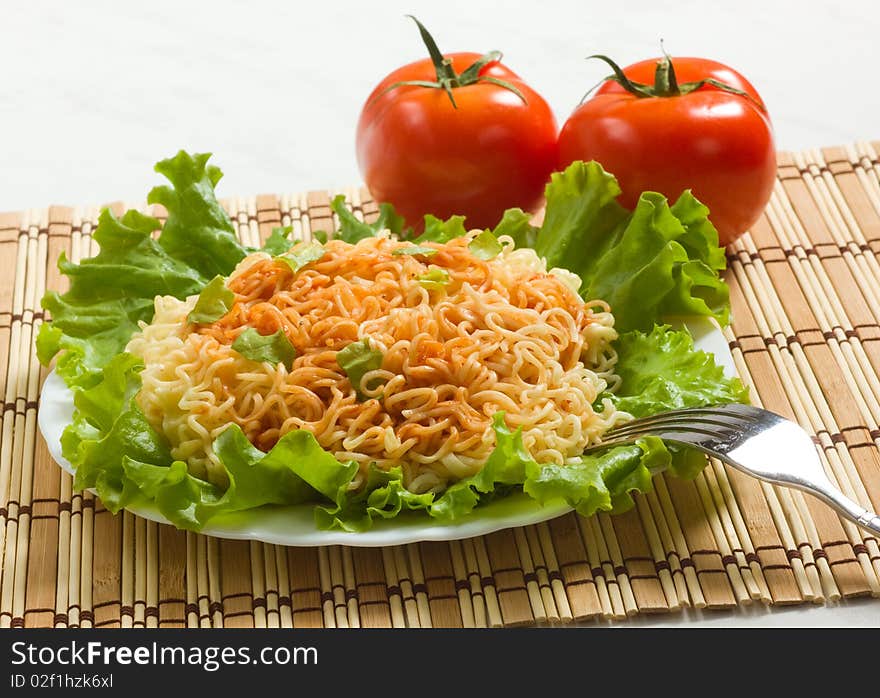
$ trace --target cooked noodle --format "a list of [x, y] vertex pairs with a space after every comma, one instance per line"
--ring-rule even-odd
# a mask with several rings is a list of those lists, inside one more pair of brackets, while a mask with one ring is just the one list
[[[410, 246], [384, 235], [352, 244], [330, 240], [322, 257], [297, 272], [262, 252], [245, 258], [226, 283], [236, 296], [232, 309], [214, 324], [193, 325], [185, 320], [197, 298], [157, 297], [154, 320], [133, 337], [127, 349], [145, 361], [138, 401], [150, 422], [170, 440], [174, 458], [186, 461], [192, 473], [225, 486], [225, 474], [211, 443], [230, 424], [238, 424], [253, 444], [266, 452], [288, 431], [303, 428], [313, 433], [321, 446], [341, 461], [357, 460], [363, 475], [371, 462], [384, 469], [402, 466], [405, 486], [416, 492], [436, 491], [481, 469], [496, 443], [490, 419], [501, 410], [510, 429], [522, 428], [523, 445], [537, 462], [563, 464], [574, 459], [623, 416], [607, 399], [598, 413], [592, 407], [602, 391], [616, 388], [613, 316], [603, 301], [584, 302], [576, 293], [579, 279], [566, 271], [549, 271], [531, 248], [515, 250], [511, 239], [501, 238], [504, 250], [489, 262], [476, 258], [467, 247], [474, 234], [443, 244], [427, 244], [438, 252], [431, 256], [391, 253]], [[248, 360], [230, 347], [238, 335], [250, 326], [265, 336], [282, 329], [298, 352], [291, 368]], [[364, 374], [358, 393], [337, 361], [338, 351], [364, 338], [383, 355], [381, 368]], [[449, 281], [441, 288], [426, 288], [417, 278], [436, 268], [445, 270]]]

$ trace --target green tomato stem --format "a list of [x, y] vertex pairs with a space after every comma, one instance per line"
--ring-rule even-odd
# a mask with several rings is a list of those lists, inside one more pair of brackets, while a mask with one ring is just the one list
[[453, 106], [457, 110], [457, 105], [453, 93], [454, 89], [483, 82], [492, 84], [512, 92], [527, 104], [527, 100], [520, 90], [507, 81], [491, 76], [481, 76], [480, 71], [491, 62], [499, 61], [503, 55], [498, 51], [491, 51], [483, 55], [458, 75], [455, 70], [450, 59], [443, 56], [431, 34], [418, 19], [411, 15], [405, 15], [416, 23], [435, 69], [436, 81], [409, 80], [395, 83], [387, 87], [371, 101], [375, 101], [384, 94], [402, 86], [413, 86], [445, 90]]
[[[639, 98], [657, 97], [664, 98], [681, 96], [686, 95], [708, 85], [725, 92], [746, 98], [762, 111], [766, 111], [764, 105], [748, 93], [718, 80], [713, 78], [705, 78], [697, 81], [678, 83], [672, 59], [664, 50], [662, 58], [658, 60], [656, 68], [654, 85], [645, 84], [634, 81], [627, 77], [619, 65], [607, 56], [598, 54], [588, 56], [586, 60], [595, 59], [603, 60], [614, 72], [602, 81], [615, 81], [628, 92]], [[582, 102], [596, 89], [597, 85], [584, 96]]]
[[671, 57], [666, 52], [661, 40], [661, 49], [663, 53], [663, 57], [658, 61], [655, 72], [655, 78], [654, 91], [657, 96], [676, 96], [681, 94], [675, 73]]

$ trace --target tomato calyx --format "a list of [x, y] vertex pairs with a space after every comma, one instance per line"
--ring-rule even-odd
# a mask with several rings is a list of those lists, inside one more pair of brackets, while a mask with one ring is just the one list
[[[610, 80], [615, 82], [628, 92], [639, 98], [657, 97], [664, 98], [687, 95], [707, 85], [728, 93], [733, 94], [746, 98], [758, 107], [763, 112], [766, 108], [748, 93], [711, 77], [695, 81], [678, 84], [672, 59], [665, 51], [656, 66], [654, 84], [652, 85], [636, 82], [627, 77], [619, 65], [606, 55], [596, 54], [587, 57], [587, 60], [598, 59], [606, 63], [612, 69], [613, 74], [605, 78], [602, 82]], [[584, 97], [581, 102], [585, 101], [591, 92], [597, 88], [593, 87]]]
[[480, 71], [488, 64], [500, 60], [503, 54], [499, 51], [491, 51], [486, 53], [460, 73], [456, 72], [450, 60], [444, 57], [430, 33], [415, 16], [406, 15], [415, 22], [436, 71], [436, 81], [422, 80], [409, 80], [397, 82], [389, 86], [376, 96], [373, 101], [394, 89], [404, 86], [413, 86], [445, 90], [453, 107], [458, 109], [453, 93], [453, 89], [479, 83], [489, 83], [510, 91], [527, 104], [527, 100], [520, 90], [508, 81], [490, 75], [480, 75]]

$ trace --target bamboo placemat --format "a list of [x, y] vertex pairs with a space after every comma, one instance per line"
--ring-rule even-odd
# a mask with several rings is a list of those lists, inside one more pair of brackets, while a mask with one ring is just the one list
[[[818, 604], [862, 596], [880, 596], [880, 549], [877, 541], [802, 493], [760, 483], [714, 462], [693, 482], [657, 476], [654, 492], [637, 498], [637, 506], [626, 515], [584, 518], [571, 514], [545, 523], [467, 540], [372, 549], [339, 546], [300, 548], [218, 539], [179, 531], [125, 513], [113, 517], [93, 495], [73, 492], [71, 478], [54, 464], [37, 429], [40, 386], [47, 373], [36, 361], [32, 340], [44, 318], [38, 303], [46, 288], [63, 288], [54, 262], [63, 249], [75, 262], [96, 252], [91, 236], [99, 209], [54, 207], [0, 216], [0, 370], [0, 388], [5, 391], [0, 438], [0, 627], [313, 626], [471, 627], [618, 620], [638, 614], [677, 612], [686, 607], [724, 609], [751, 604]], [[764, 216], [729, 252], [734, 321], [725, 331], [741, 377], [752, 387], [753, 401], [798, 421], [813, 435], [829, 475], [852, 499], [880, 511], [880, 174], [879, 142], [780, 155], [778, 184]], [[313, 230], [332, 228], [329, 192], [225, 200], [244, 242], [255, 245], [277, 225], [290, 225], [306, 239]], [[363, 190], [345, 192], [359, 216], [375, 216], [376, 207]]]

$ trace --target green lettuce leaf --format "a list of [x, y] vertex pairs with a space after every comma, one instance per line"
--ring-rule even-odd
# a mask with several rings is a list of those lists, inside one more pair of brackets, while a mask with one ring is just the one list
[[503, 249], [497, 238], [492, 231], [484, 230], [471, 241], [468, 245], [470, 252], [479, 259], [488, 261], [492, 259], [502, 252]]
[[171, 467], [139, 462], [125, 457], [125, 472], [137, 494], [156, 503], [163, 515], [179, 527], [197, 530], [203, 527], [207, 522], [223, 515], [267, 505], [288, 505], [342, 499], [340, 491], [344, 491], [357, 473], [357, 463], [341, 463], [323, 450], [310, 432], [299, 430], [288, 432], [267, 454], [253, 447], [238, 426], [232, 424], [216, 439], [214, 447], [230, 483], [225, 491], [187, 473], [183, 463], [172, 463]]
[[195, 323], [212, 323], [224, 316], [233, 305], [235, 294], [227, 288], [224, 277], [217, 275], [202, 290], [193, 309], [188, 316], [188, 321]]
[[311, 242], [298, 244], [287, 252], [275, 258], [276, 260], [281, 261], [288, 265], [293, 273], [295, 274], [307, 265], [320, 259], [324, 256], [325, 252], [323, 245], [317, 242]]
[[671, 315], [711, 316], [726, 325], [729, 314], [729, 290], [719, 274], [726, 262], [716, 231], [707, 218], [708, 210], [686, 191], [671, 208], [663, 195], [650, 192], [642, 194], [634, 211], [628, 212], [615, 201], [620, 191], [615, 179], [596, 163], [573, 162], [564, 172], [553, 174], [546, 190], [547, 205], [544, 222], [535, 236], [534, 247], [539, 255], [546, 258], [548, 267], [563, 267], [579, 275], [583, 281], [580, 292], [587, 299], [599, 298], [609, 303], [615, 316], [615, 327], [621, 332], [637, 329], [647, 331]]
[[216, 517], [267, 505], [291, 505], [320, 500], [322, 494], [329, 499], [337, 496], [337, 490], [350, 482], [357, 470], [356, 463], [341, 464], [321, 448], [311, 433], [304, 431], [289, 432], [266, 454], [253, 447], [238, 426], [232, 424], [216, 439], [214, 447], [230, 485], [224, 490], [186, 472], [185, 464], [176, 461], [169, 466], [160, 466], [131, 459], [127, 454], [123, 456], [124, 471], [131, 484], [134, 499], [141, 497], [156, 504], [164, 516], [180, 527], [197, 530]]
[[296, 351], [284, 331], [280, 329], [271, 335], [262, 335], [255, 329], [249, 327], [239, 334], [231, 345], [234, 350], [247, 359], [258, 362], [267, 362], [273, 364], [283, 363], [289, 372], [292, 367], [293, 361], [297, 355]]
[[[424, 215], [424, 227], [423, 232], [415, 237], [415, 241], [420, 244], [426, 242], [445, 243], [457, 238], [464, 236], [467, 232], [464, 224], [465, 220], [465, 216], [455, 215], [444, 221], [430, 214]], [[412, 239], [404, 235], [400, 239]]]
[[655, 437], [648, 437], [632, 445], [616, 447], [600, 454], [583, 456], [576, 464], [533, 466], [529, 468], [524, 486], [525, 492], [540, 502], [563, 499], [582, 515], [590, 516], [599, 511], [619, 513], [627, 510], [633, 506], [632, 494], [651, 492], [653, 473], [665, 469], [671, 465], [671, 457], [664, 443]]
[[501, 220], [492, 231], [496, 238], [504, 235], [512, 237], [516, 248], [529, 247], [534, 247], [537, 239], [538, 228], [532, 224], [532, 216], [517, 208], [505, 210]]
[[444, 269], [436, 266], [430, 268], [427, 272], [416, 277], [420, 285], [429, 290], [441, 290], [449, 283], [449, 273]]
[[339, 221], [339, 227], [334, 235], [334, 239], [339, 239], [345, 242], [353, 244], [363, 239], [375, 236], [378, 232], [387, 229], [394, 235], [398, 235], [403, 231], [404, 219], [398, 215], [391, 204], [385, 203], [380, 204], [378, 217], [374, 222], [369, 224], [359, 220], [345, 204], [345, 196], [340, 194], [331, 201], [331, 209], [337, 214]]
[[72, 386], [93, 383], [99, 376], [101, 368], [122, 351], [141, 321], [148, 321], [153, 317], [155, 295], [171, 295], [182, 298], [200, 291], [208, 279], [182, 261], [171, 256], [150, 235], [160, 227], [160, 221], [131, 210], [118, 219], [109, 209], [103, 209], [94, 236], [101, 248], [98, 255], [73, 265], [62, 252], [58, 264], [59, 270], [70, 279], [70, 288], [64, 295], [51, 291], [44, 295], [41, 306], [51, 314], [51, 323], [42, 324], [37, 341], [38, 358], [47, 365], [57, 353], [64, 352], [57, 364], [58, 373]]
[[162, 204], [169, 213], [158, 242], [168, 254], [195, 269], [205, 277], [212, 278], [216, 275], [228, 275], [238, 262], [246, 256], [247, 250], [238, 242], [231, 220], [214, 195], [214, 189], [222, 176], [220, 169], [207, 164], [210, 153], [190, 155], [182, 150], [175, 157], [158, 162], [154, 168], [172, 183], [171, 187], [164, 185], [153, 188], [148, 196], [148, 202]]
[[[313, 460], [317, 457], [324, 458], [328, 456], [318, 445], [313, 436], [308, 432], [291, 432], [279, 441], [269, 453], [263, 453], [253, 446], [237, 425], [232, 425], [221, 433], [214, 443], [214, 450], [225, 469], [230, 485], [217, 505], [222, 508], [234, 500], [236, 510], [249, 508], [266, 503], [289, 503], [306, 501], [314, 497], [314, 489], [291, 467], [297, 459]], [[252, 476], [255, 471], [259, 471], [259, 478]]]
[[[188, 474], [186, 463], [177, 460], [168, 465], [159, 465], [138, 461], [122, 454], [121, 459], [124, 475], [132, 492], [131, 501], [135, 503], [142, 500], [153, 503], [168, 520], [179, 528], [197, 530], [203, 527], [210, 517], [205, 515], [205, 511], [219, 512], [218, 504], [225, 496], [222, 490], [209, 482]], [[226, 510], [233, 511], [237, 510], [233, 505]]]
[[421, 245], [411, 245], [397, 248], [392, 251], [392, 255], [397, 256], [411, 255], [416, 256], [420, 255], [422, 256], [429, 257], [438, 253], [437, 249]]
[[284, 254], [293, 246], [294, 242], [290, 237], [293, 231], [293, 226], [278, 226], [273, 228], [269, 236], [260, 251], [265, 252], [273, 257]]
[[75, 413], [72, 424], [64, 431], [61, 444], [64, 457], [75, 466], [74, 486], [78, 489], [93, 488], [109, 510], [115, 512], [130, 502], [137, 491], [126, 478], [123, 467], [123, 455], [140, 461], [167, 464], [172, 462], [170, 451], [163, 438], [157, 434], [135, 402], [134, 397], [141, 384], [137, 376], [142, 367], [140, 360], [131, 354], [121, 353], [111, 359], [95, 386], [74, 392]]
[[337, 353], [336, 359], [339, 366], [344, 370], [357, 394], [360, 400], [367, 399], [361, 390], [361, 384], [364, 376], [367, 372], [377, 370], [381, 368], [383, 357], [381, 352], [372, 348], [367, 337], [357, 342], [352, 342]]
[[617, 342], [618, 360], [616, 371], [621, 379], [621, 388], [614, 397], [617, 408], [627, 412], [638, 418], [669, 410], [737, 402], [748, 402], [748, 390], [739, 379], [726, 377], [722, 368], [716, 364], [712, 355], [694, 349], [693, 340], [686, 330], [674, 330], [667, 326], [655, 326], [650, 333], [635, 331], [622, 335]]
[[[77, 264], [70, 263], [62, 253], [58, 268], [71, 279], [68, 293], [49, 292], [42, 298], [42, 305], [51, 315], [51, 322], [42, 324], [37, 341], [38, 358], [46, 365], [61, 352], [56, 368], [71, 388], [90, 385], [99, 379], [101, 368], [122, 351], [141, 321], [150, 322], [154, 311], [154, 300], [157, 295], [171, 295], [181, 299], [199, 292], [216, 275], [227, 276], [246, 253], [235, 238], [231, 222], [215, 197], [214, 186], [222, 175], [218, 168], [207, 165], [208, 155], [190, 155], [182, 151], [173, 158], [159, 162], [155, 168], [172, 182], [173, 187], [155, 187], [148, 200], [163, 204], [169, 212], [164, 226], [156, 219], [131, 210], [118, 219], [109, 209], [102, 210], [94, 237], [101, 249], [98, 254]], [[162, 231], [157, 241], [151, 235], [161, 227]]]
[[433, 493], [416, 494], [406, 489], [403, 484], [401, 467], [397, 467], [385, 472], [371, 463], [365, 486], [359, 490], [352, 490], [347, 487], [339, 487], [334, 505], [318, 505], [315, 509], [315, 520], [318, 527], [325, 530], [338, 529], [349, 532], [358, 532], [371, 529], [374, 518], [388, 519], [396, 517], [403, 511], [429, 511], [434, 497]]

